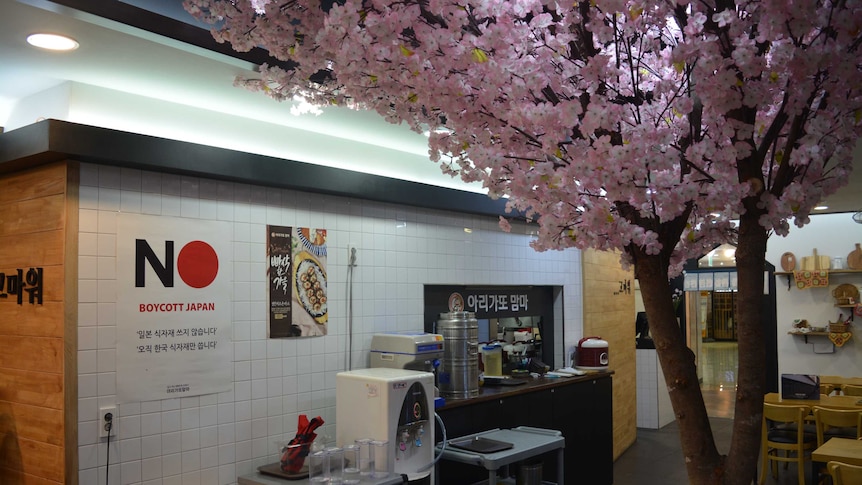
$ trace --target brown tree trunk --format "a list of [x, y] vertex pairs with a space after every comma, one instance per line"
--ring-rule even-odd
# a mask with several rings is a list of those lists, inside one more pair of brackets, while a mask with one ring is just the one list
[[650, 324], [650, 331], [655, 344], [680, 432], [680, 440], [690, 483], [697, 485], [713, 485], [721, 483], [723, 460], [716, 449], [697, 375], [694, 355], [688, 348], [684, 340], [673, 308], [672, 293], [668, 279], [668, 264], [661, 255], [647, 255], [638, 248], [634, 248], [635, 271]]
[[736, 253], [736, 263], [738, 279], [737, 308], [738, 359], [737, 388], [732, 441], [727, 460], [725, 485], [748, 485], [755, 478], [760, 446], [760, 432], [765, 382], [764, 322], [762, 318], [765, 260], [768, 233], [758, 222], [761, 212], [751, 202], [745, 214], [740, 217], [739, 238]]

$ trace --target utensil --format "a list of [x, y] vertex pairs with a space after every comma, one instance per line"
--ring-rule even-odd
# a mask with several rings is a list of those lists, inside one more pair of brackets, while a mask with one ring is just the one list
[[846, 283], [838, 286], [831, 292], [839, 305], [849, 305], [859, 301], [860, 294], [858, 289], [855, 285]]
[[795, 255], [791, 252], [786, 252], [781, 255], [780, 264], [781, 268], [786, 272], [791, 272], [795, 270], [797, 262]]
[[815, 271], [819, 270], [830, 269], [831, 259], [827, 256], [819, 256], [816, 247], [813, 250], [813, 256], [807, 256], [802, 258], [802, 270], [809, 271]]
[[853, 251], [848, 254], [847, 259], [847, 264], [848, 268], [856, 270], [862, 269], [862, 246], [860, 243], [856, 243]]

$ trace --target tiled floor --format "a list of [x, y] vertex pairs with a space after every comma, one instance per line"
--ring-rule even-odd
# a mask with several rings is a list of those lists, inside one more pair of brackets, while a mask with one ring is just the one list
[[[688, 483], [683, 456], [679, 444], [679, 428], [674, 422], [658, 430], [646, 429], [638, 429], [636, 443], [618, 458], [614, 465], [614, 485], [682, 485]], [[724, 453], [728, 452], [732, 431], [732, 420], [725, 418], [709, 418], [719, 452]], [[777, 480], [767, 475], [766, 485], [798, 485], [796, 464], [790, 464], [787, 470], [780, 466]], [[806, 477], [810, 476], [810, 460], [806, 467]]]
[[736, 383], [738, 354], [736, 342], [705, 342], [702, 349], [701, 364], [701, 374], [702, 378], [701, 389], [709, 417], [734, 418], [734, 405], [736, 390]]
[[[614, 485], [668, 485], [687, 484], [688, 480], [679, 441], [679, 429], [675, 421], [661, 429], [638, 429], [636, 442], [618, 458], [614, 465]], [[701, 386], [717, 447], [721, 454], [728, 451], [732, 434], [732, 423], [735, 394], [737, 365], [737, 343], [723, 342], [704, 343], [701, 362], [703, 382]], [[797, 485], [797, 471], [794, 463], [786, 470], [780, 467], [777, 481], [769, 475], [765, 484], [776, 485]]]

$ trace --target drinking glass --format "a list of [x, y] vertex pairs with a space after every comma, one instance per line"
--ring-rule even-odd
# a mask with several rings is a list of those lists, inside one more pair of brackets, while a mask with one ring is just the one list
[[374, 468], [374, 461], [373, 448], [371, 444], [372, 439], [366, 438], [355, 439], [355, 443], [359, 450], [359, 461], [360, 475], [363, 477], [369, 477], [373, 474]]
[[346, 445], [343, 449], [344, 454], [343, 485], [354, 485], [360, 483], [361, 477], [359, 465], [360, 461], [360, 447], [356, 445]]
[[328, 483], [330, 478], [329, 469], [329, 455], [324, 451], [315, 451], [308, 456], [309, 483]]
[[372, 477], [376, 479], [388, 477], [390, 473], [389, 460], [389, 445], [388, 440], [373, 440], [371, 443], [371, 448], [373, 449], [374, 465]]
[[329, 468], [329, 483], [338, 485], [342, 484], [343, 477], [344, 457], [343, 449], [339, 447], [328, 447], [324, 450], [327, 456]]

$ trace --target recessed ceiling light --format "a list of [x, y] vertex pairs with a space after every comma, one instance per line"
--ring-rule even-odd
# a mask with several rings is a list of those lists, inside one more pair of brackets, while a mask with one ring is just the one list
[[54, 34], [38, 33], [36, 34], [32, 34], [27, 37], [27, 42], [33, 46], [50, 50], [61, 51], [68, 51], [76, 49], [79, 47], [79, 43], [70, 37]]
[[817, 206], [812, 209], [814, 210], [824, 210], [828, 209], [828, 206], [822, 205], [821, 206]]

